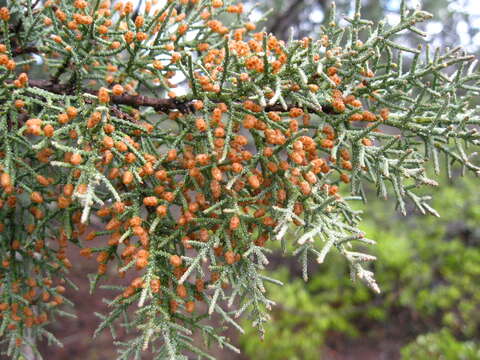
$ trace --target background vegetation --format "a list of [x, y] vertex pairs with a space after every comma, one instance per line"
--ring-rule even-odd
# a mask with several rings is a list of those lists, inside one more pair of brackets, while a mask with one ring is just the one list
[[[480, 272], [480, 196], [477, 179], [458, 179], [451, 185], [445, 179], [434, 195], [433, 205], [441, 211], [441, 219], [417, 215], [405, 217], [396, 217], [390, 204], [377, 200], [372, 200], [366, 208], [364, 231], [379, 242], [374, 251], [378, 259], [375, 266], [378, 282], [383, 291], [381, 295], [376, 295], [360, 284], [352, 283], [345, 275], [348, 269], [345, 265], [342, 269], [340, 258], [332, 254], [325, 265], [317, 268], [314, 276], [305, 284], [300, 280], [295, 267], [278, 266], [273, 272], [282, 275], [286, 285], [282, 288], [270, 287], [279, 305], [274, 312], [275, 321], [269, 323], [265, 340], [260, 341], [253, 330], [240, 340], [245, 351], [251, 359], [318, 359], [319, 348], [323, 344], [324, 357], [328, 358], [337, 350], [342, 353], [350, 342], [362, 355], [367, 344], [372, 347], [371, 359], [381, 358], [382, 354], [391, 354], [392, 358], [397, 358], [401, 352], [402, 359], [480, 359], [479, 327], [480, 289], [478, 283]], [[355, 343], [355, 338], [362, 334], [361, 342]]]

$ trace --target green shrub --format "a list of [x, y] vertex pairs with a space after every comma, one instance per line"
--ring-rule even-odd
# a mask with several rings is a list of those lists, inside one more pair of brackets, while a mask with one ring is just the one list
[[418, 336], [416, 340], [403, 348], [401, 352], [402, 360], [422, 360], [426, 359], [443, 360], [476, 360], [480, 358], [480, 346], [474, 342], [468, 341], [465, 342], [457, 341], [451, 333], [446, 330], [443, 330], [437, 333], [429, 333]]
[[273, 298], [278, 300], [278, 305], [273, 309], [272, 314], [274, 321], [267, 325], [266, 333], [263, 339], [259, 338], [255, 329], [248, 326], [246, 335], [241, 337], [242, 346], [246, 354], [255, 359], [276, 359], [309, 360], [319, 359], [319, 349], [324, 340], [326, 332], [334, 330], [356, 336], [357, 332], [355, 327], [349, 320], [349, 314], [345, 313], [346, 308], [335, 309], [327, 302], [318, 302], [306, 288], [304, 282], [298, 279], [290, 281], [287, 272], [283, 271], [276, 275], [289, 282], [282, 288], [272, 286], [270, 290]]
[[305, 358], [318, 359], [319, 350], [329, 331], [337, 331], [349, 336], [356, 336], [361, 332], [356, 324], [366, 322], [372, 326], [395, 321], [395, 312], [401, 311], [416, 320], [411, 329], [415, 334], [432, 326], [463, 338], [478, 339], [480, 292], [477, 284], [480, 273], [480, 250], [477, 245], [480, 239], [477, 225], [480, 221], [480, 195], [476, 190], [475, 181], [463, 180], [454, 185], [446, 186], [435, 192], [435, 208], [443, 209], [441, 219], [432, 219], [428, 217], [402, 217], [392, 220], [392, 210], [382, 202], [370, 202], [364, 230], [378, 241], [374, 254], [378, 257], [375, 267], [379, 284], [383, 291], [381, 295], [374, 295], [365, 287], [353, 284], [346, 279], [347, 266], [341, 266], [342, 259], [332, 254], [306, 285], [288, 279], [289, 275], [285, 270], [278, 271], [287, 282], [281, 291], [271, 288], [279, 308], [273, 315], [275, 319], [267, 328], [267, 335], [262, 345], [249, 334], [241, 340], [246, 353], [259, 359], [286, 359], [286, 354], [304, 354]]

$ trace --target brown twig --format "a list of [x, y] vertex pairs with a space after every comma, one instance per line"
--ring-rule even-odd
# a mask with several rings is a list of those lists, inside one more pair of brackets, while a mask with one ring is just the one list
[[26, 47], [18, 47], [12, 50], [12, 55], [14, 56], [18, 56], [23, 54], [32, 53], [39, 53], [40, 51], [37, 47], [33, 46], [30, 46]]
[[[154, 109], [159, 112], [166, 113], [177, 110], [182, 113], [190, 113], [195, 111], [192, 100], [164, 98], [160, 99], [141, 95], [127, 95], [114, 96], [111, 96], [111, 103], [117, 105], [125, 105], [137, 108], [142, 106], [155, 108]], [[47, 80], [29, 80], [29, 86], [38, 88], [58, 94], [72, 94], [75, 89], [66, 84], [61, 84]], [[265, 111], [285, 111], [280, 104], [265, 107]], [[322, 109], [324, 113], [332, 114], [335, 113], [330, 105], [324, 105]], [[92, 89], [82, 89], [82, 92], [97, 95], [97, 91]], [[296, 103], [288, 106], [287, 110], [297, 106]], [[313, 109], [309, 109], [310, 111], [316, 112], [319, 110]]]
[[[138, 95], [130, 95], [129, 94], [117, 96], [115, 95], [111, 96], [111, 104], [125, 105], [137, 108], [143, 106], [148, 107], [152, 107], [157, 111], [167, 113], [173, 110], [178, 110], [185, 113], [193, 111], [193, 105], [191, 101], [172, 99], [161, 99]], [[57, 94], [73, 94], [74, 88], [66, 84], [62, 84], [46, 80], [29, 80], [29, 86], [39, 88]], [[82, 89], [82, 93], [88, 93], [93, 95], [97, 95], [97, 90], [89, 89]]]
[[111, 109], [112, 113], [117, 117], [121, 119], [128, 120], [132, 122], [136, 122], [135, 118], [130, 115], [129, 114], [122, 111], [116, 106], [112, 106]]

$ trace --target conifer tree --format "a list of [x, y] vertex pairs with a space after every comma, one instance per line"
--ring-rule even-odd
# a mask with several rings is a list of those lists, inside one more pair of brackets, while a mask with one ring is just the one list
[[[352, 202], [367, 199], [367, 188], [374, 187], [379, 197], [391, 199], [402, 214], [414, 206], [419, 213], [438, 215], [422, 188], [435, 185], [441, 162], [449, 175], [454, 165], [478, 175], [480, 168], [473, 163], [471, 148], [479, 144], [479, 111], [474, 102], [480, 91], [476, 60], [458, 47], [442, 50], [427, 47], [409, 48], [395, 41], [405, 31], [426, 36], [416, 25], [431, 17], [425, 11], [407, 9], [403, 0], [398, 25], [362, 20], [359, 0], [345, 27], [337, 25], [334, 7], [319, 39], [304, 38], [281, 41], [250, 23], [246, 5], [232, 0], [148, 0], [139, 9], [131, 1], [87, 0], [49, 0], [42, 2], [8, 0], [0, 10], [0, 281], [0, 335], [5, 353], [12, 359], [23, 359], [27, 350], [37, 354], [36, 339], [44, 338], [57, 342], [48, 325], [65, 313], [65, 286], [75, 286], [68, 280], [68, 269], [74, 266], [67, 256], [66, 247], [77, 247], [82, 256], [98, 261], [98, 273], [91, 276], [91, 287], [112, 284], [115, 277], [132, 279], [116, 289], [118, 295], [109, 302], [96, 333], [119, 325], [130, 328], [135, 336], [119, 344], [119, 359], [140, 359], [145, 351], [153, 353], [155, 359], [186, 359], [190, 353], [209, 359], [208, 350], [191, 342], [194, 334], [238, 352], [207, 318], [216, 313], [223, 323], [243, 331], [237, 320], [240, 315], [248, 316], [261, 333], [273, 304], [265, 290], [265, 282], [280, 283], [263, 272], [273, 243], [279, 242], [284, 250], [291, 241], [307, 281], [310, 257], [322, 263], [330, 251], [339, 251], [350, 265], [351, 276], [379, 292], [372, 272], [364, 265], [375, 258], [365, 253], [366, 245], [375, 243], [357, 228], [362, 214], [351, 207]], [[89, 245], [97, 237], [102, 246]]]

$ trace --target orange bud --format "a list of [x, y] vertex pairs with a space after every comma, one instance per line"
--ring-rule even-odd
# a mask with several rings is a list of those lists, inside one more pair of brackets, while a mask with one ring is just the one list
[[177, 267], [181, 266], [183, 262], [180, 256], [176, 255], [172, 255], [169, 260], [172, 266]]

